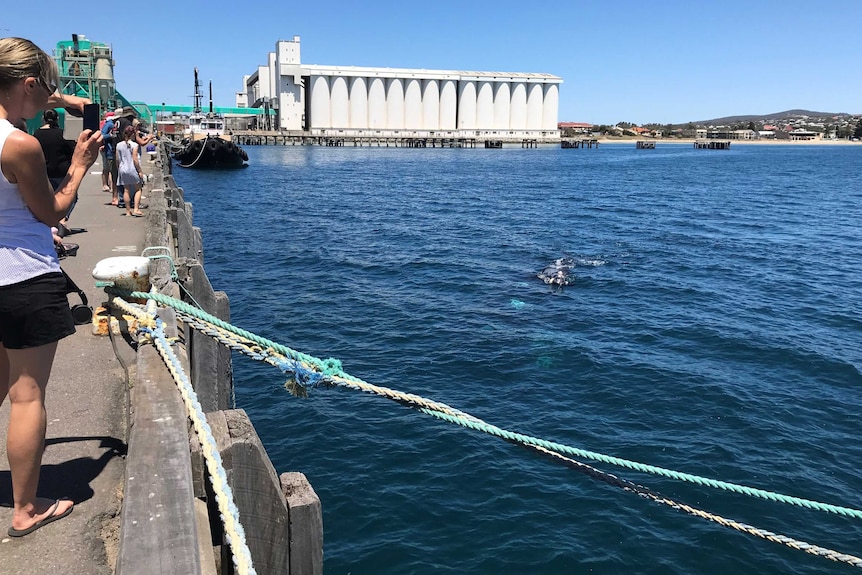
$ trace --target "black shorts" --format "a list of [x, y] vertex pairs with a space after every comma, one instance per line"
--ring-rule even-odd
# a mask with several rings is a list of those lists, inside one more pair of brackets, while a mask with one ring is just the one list
[[11, 285], [0, 287], [0, 343], [8, 349], [21, 349], [41, 346], [55, 342], [75, 332], [75, 327], [68, 303], [65, 278], [62, 273], [54, 272]]

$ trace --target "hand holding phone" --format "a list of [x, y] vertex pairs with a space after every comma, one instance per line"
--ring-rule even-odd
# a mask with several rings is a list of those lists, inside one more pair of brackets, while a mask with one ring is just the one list
[[100, 131], [99, 127], [100, 113], [98, 104], [84, 104], [83, 121], [83, 129], [87, 130]]

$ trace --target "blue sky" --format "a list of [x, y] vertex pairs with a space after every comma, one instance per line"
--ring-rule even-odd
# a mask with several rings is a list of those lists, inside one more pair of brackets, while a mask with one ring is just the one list
[[543, 72], [562, 76], [559, 120], [612, 124], [620, 121], [678, 123], [739, 114], [763, 114], [796, 108], [828, 112], [862, 113], [862, 76], [859, 63], [862, 0], [650, 1], [646, 0], [436, 1], [432, 2], [384, 1], [251, 2], [216, 0], [69, 4], [48, 0], [34, 8], [23, 2], [7, 2], [0, 25], [0, 36], [26, 36], [48, 52], [74, 32], [113, 46], [117, 87], [128, 99], [153, 103], [192, 104], [193, 67], [198, 66], [202, 81], [212, 80], [216, 105], [231, 106], [243, 76], [263, 64], [278, 39], [302, 38], [302, 63], [311, 64], [518, 72]]

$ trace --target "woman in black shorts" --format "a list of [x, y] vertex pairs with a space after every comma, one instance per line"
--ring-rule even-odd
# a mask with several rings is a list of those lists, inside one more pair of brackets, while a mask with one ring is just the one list
[[75, 331], [66, 297], [65, 282], [60, 270], [50, 229], [68, 210], [84, 177], [97, 158], [102, 140], [101, 132], [84, 131], [78, 138], [70, 166], [55, 195], [47, 176], [44, 157], [38, 140], [14, 127], [20, 120], [34, 117], [56, 100], [58, 72], [53, 59], [29, 41], [18, 38], [1, 38], [0, 43], [0, 206], [0, 404], [8, 396], [11, 402], [10, 419], [7, 436], [7, 454], [11, 472], [14, 508], [9, 536], [22, 536], [71, 513], [72, 501], [41, 498], [36, 496], [46, 429], [45, 392], [58, 341]]

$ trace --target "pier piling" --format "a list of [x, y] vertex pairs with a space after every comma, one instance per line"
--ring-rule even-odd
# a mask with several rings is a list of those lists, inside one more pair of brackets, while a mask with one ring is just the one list
[[711, 140], [696, 140], [694, 143], [694, 148], [697, 149], [722, 150], [730, 150], [731, 141]]

